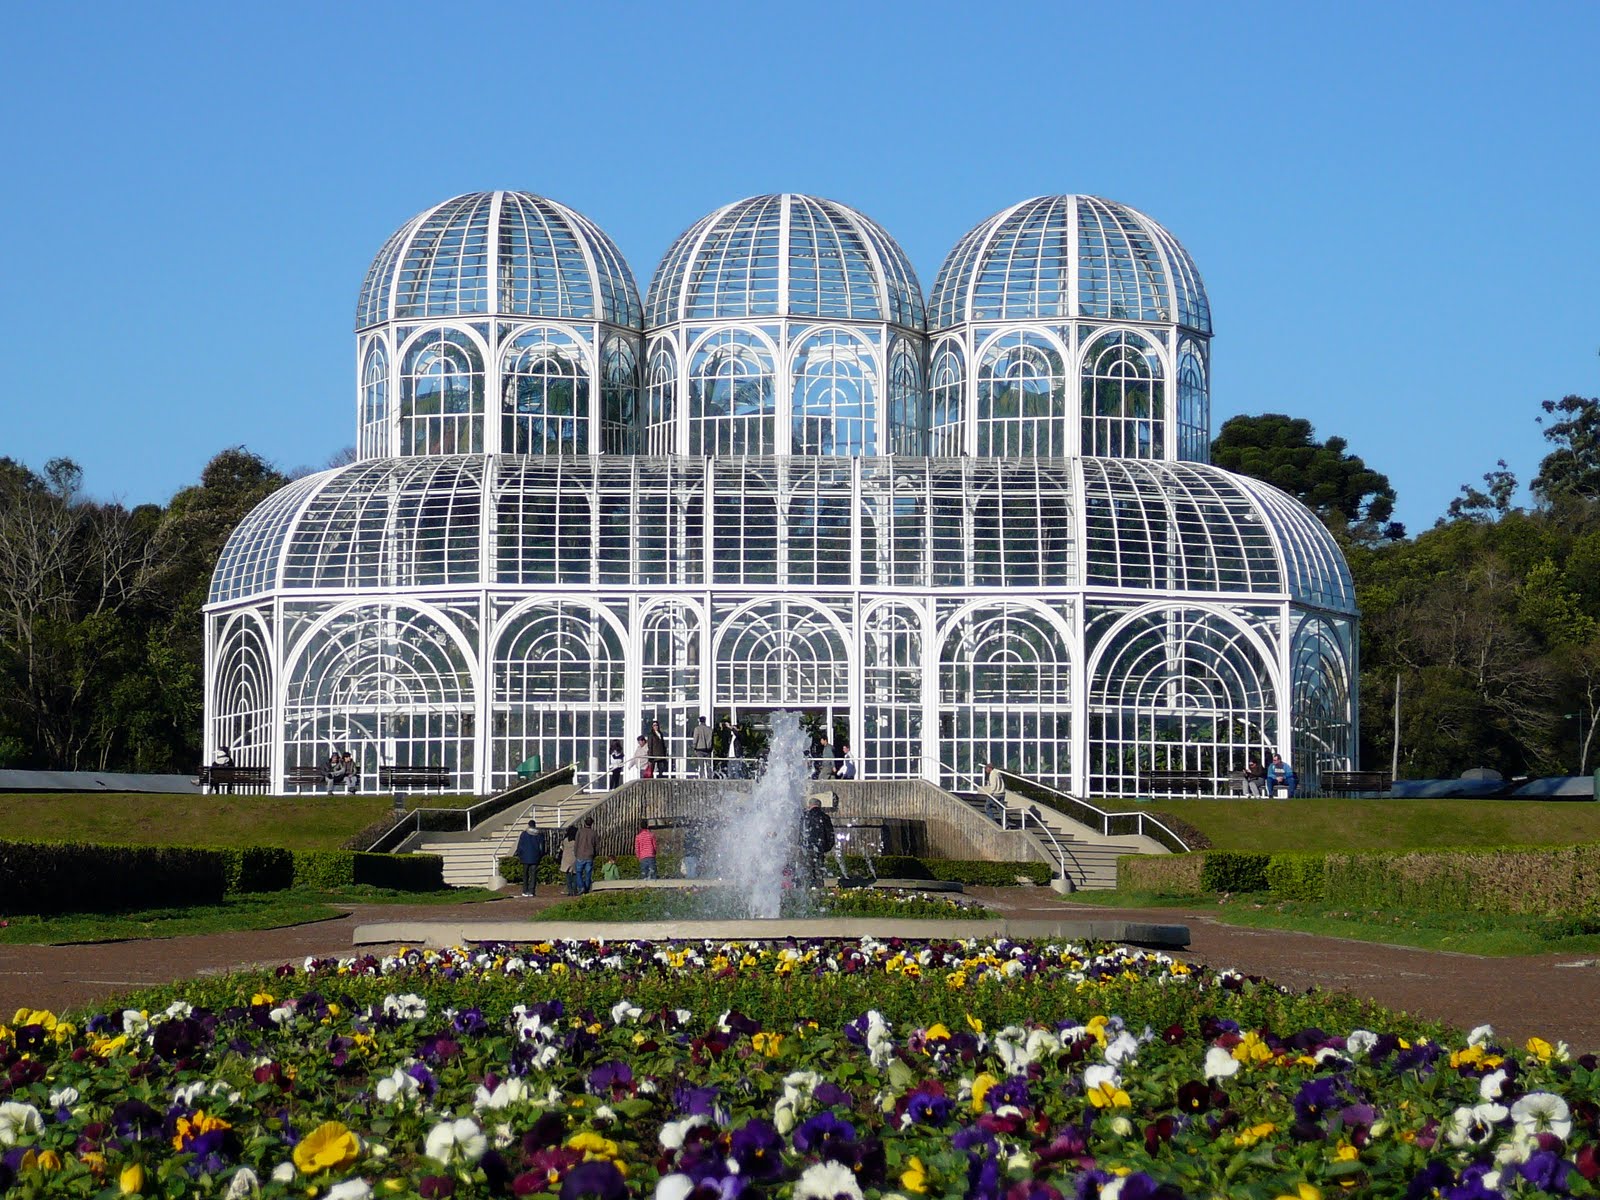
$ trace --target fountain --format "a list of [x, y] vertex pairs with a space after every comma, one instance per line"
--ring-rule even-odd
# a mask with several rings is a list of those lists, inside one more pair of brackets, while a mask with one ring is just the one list
[[747, 918], [774, 918], [780, 915], [784, 893], [784, 869], [797, 861], [800, 821], [809, 779], [808, 749], [810, 741], [796, 713], [780, 712], [774, 715], [766, 766], [748, 793], [731, 802], [709, 833], [718, 875], [724, 886], [709, 898], [719, 914]]

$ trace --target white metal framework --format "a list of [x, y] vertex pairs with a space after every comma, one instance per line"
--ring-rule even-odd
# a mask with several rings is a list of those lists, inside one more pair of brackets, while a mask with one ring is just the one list
[[1196, 771], [1218, 781], [1275, 748], [1307, 776], [1354, 759], [1356, 632], [1351, 578], [1335, 543], [1310, 512], [1274, 488], [1206, 465], [1208, 307], [1194, 264], [1164, 229], [1132, 210], [1087, 196], [1030, 200], [982, 223], [953, 250], [934, 289], [932, 336], [907, 259], [881, 228], [844, 205], [797, 195], [761, 196], [712, 212], [669, 249], [642, 308], [623, 259], [593, 224], [555, 202], [516, 192], [461, 196], [411, 220], [379, 251], [357, 307], [359, 461], [288, 484], [240, 523], [219, 560], [208, 606], [207, 754], [227, 745], [236, 763], [271, 766], [280, 788], [338, 748], [357, 754], [368, 789], [382, 766], [441, 766], [463, 790], [503, 787], [525, 759], [589, 762], [658, 719], [680, 759], [699, 714], [759, 719], [775, 708], [807, 709], [846, 729], [864, 776], [951, 778], [992, 759], [1090, 795], [1148, 795], [1150, 771]]

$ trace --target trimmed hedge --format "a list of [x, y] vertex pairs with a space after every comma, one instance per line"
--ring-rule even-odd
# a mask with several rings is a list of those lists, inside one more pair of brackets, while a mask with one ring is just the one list
[[1497, 913], [1587, 919], [1600, 917], [1600, 844], [1553, 848], [1470, 849], [1317, 854], [1309, 853], [1246, 854], [1216, 851], [1186, 856], [1127, 856], [1118, 861], [1118, 885], [1120, 889], [1180, 896], [1222, 892], [1265, 892], [1282, 899], [1316, 901], [1369, 908], [1393, 907], [1436, 911]]
[[[974, 886], [1011, 886], [1022, 880], [1040, 886], [1048, 885], [1052, 875], [1050, 864], [1035, 861], [1015, 862], [995, 862], [980, 860], [927, 859], [908, 856], [881, 856], [871, 860], [876, 877], [936, 881], [951, 881]], [[522, 883], [523, 867], [519, 860], [508, 856], [499, 860], [499, 873], [507, 883]], [[547, 855], [541, 860], [538, 879], [543, 883], [561, 882], [558, 860]], [[664, 878], [677, 877], [681, 865], [677, 856], [658, 856], [658, 874]], [[623, 879], [638, 879], [638, 861], [634, 856], [617, 855], [616, 860]], [[866, 858], [846, 855], [846, 869], [851, 875], [867, 875]]]
[[232, 894], [278, 891], [298, 886], [333, 889], [360, 883], [410, 892], [442, 889], [442, 859], [435, 856], [392, 856], [339, 851], [296, 852], [276, 847], [215, 848], [0, 841], [0, 912], [43, 915], [70, 912], [113, 912], [145, 907], [215, 904]]

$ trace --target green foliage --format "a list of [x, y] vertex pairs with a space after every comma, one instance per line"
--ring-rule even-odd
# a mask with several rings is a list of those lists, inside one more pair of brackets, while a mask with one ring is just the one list
[[1600, 400], [1569, 394], [1559, 401], [1544, 401], [1541, 405], [1543, 412], [1553, 420], [1544, 428], [1544, 437], [1554, 447], [1541, 462], [1540, 468], [1531, 486], [1534, 494], [1547, 503], [1573, 499], [1593, 501], [1600, 498]]
[[[1212, 460], [1216, 465], [1266, 481], [1298, 498], [1325, 519], [1334, 518], [1343, 526], [1365, 522], [1376, 528], [1390, 520], [1396, 496], [1386, 476], [1369, 468], [1360, 457], [1347, 452], [1347, 442], [1339, 436], [1317, 441], [1310, 421], [1270, 412], [1259, 416], [1236, 416], [1225, 422], [1212, 444]], [[1395, 526], [1380, 530], [1385, 537], [1403, 536], [1403, 529]]]
[[280, 890], [293, 887], [338, 890], [361, 884], [404, 891], [427, 891], [443, 888], [441, 859], [431, 855], [399, 856], [333, 851], [294, 852], [272, 847], [216, 848], [0, 841], [0, 891], [6, 913], [115, 912], [152, 906], [217, 904], [227, 895]]
[[1265, 874], [1266, 889], [1274, 896], [1296, 900], [1320, 900], [1326, 898], [1325, 857], [1314, 854], [1283, 853], [1271, 855], [1267, 863]]
[[1267, 867], [1269, 855], [1214, 850], [1205, 852], [1201, 875], [1201, 886], [1205, 891], [1235, 893], [1264, 891], [1267, 887]]

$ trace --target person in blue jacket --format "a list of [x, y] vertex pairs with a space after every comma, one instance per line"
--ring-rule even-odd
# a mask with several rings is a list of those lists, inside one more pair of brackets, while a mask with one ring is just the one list
[[546, 833], [536, 827], [535, 820], [529, 819], [528, 828], [521, 833], [516, 846], [515, 855], [524, 867], [523, 895], [532, 896], [536, 894], [537, 874], [540, 863], [547, 851]]
[[1281, 787], [1285, 789], [1287, 797], [1295, 797], [1297, 782], [1293, 768], [1275, 752], [1266, 770], [1266, 778], [1269, 797], [1276, 795], [1276, 790]]

